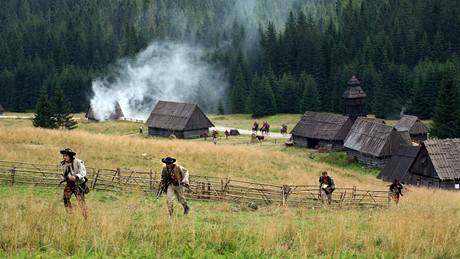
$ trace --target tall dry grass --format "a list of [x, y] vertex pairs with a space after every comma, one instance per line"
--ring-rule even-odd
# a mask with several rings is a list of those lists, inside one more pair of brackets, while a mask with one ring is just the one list
[[178, 159], [179, 163], [191, 170], [192, 174], [247, 179], [271, 183], [306, 184], [316, 184], [320, 172], [326, 170], [334, 176], [338, 186], [357, 186], [369, 188], [387, 188], [372, 176], [358, 175], [353, 171], [336, 167], [310, 159], [305, 152], [282, 152], [280, 148], [267, 148], [263, 145], [214, 145], [208, 142], [198, 141], [135, 138], [127, 136], [110, 136], [79, 131], [65, 131], [28, 128], [0, 128], [0, 160], [17, 160], [30, 162], [51, 163], [57, 163], [61, 158], [58, 151], [64, 147], [70, 147], [77, 151], [77, 156], [85, 161], [86, 166], [100, 168], [123, 168], [160, 170], [162, 166], [160, 158], [166, 156], [172, 156]]
[[240, 257], [245, 258], [268, 257], [349, 257], [356, 256], [364, 258], [374, 257], [397, 258], [458, 258], [460, 243], [460, 197], [455, 193], [418, 189], [406, 194], [400, 205], [387, 209], [330, 211], [274, 207], [266, 207], [254, 212], [245, 210], [234, 211], [235, 204], [191, 202], [192, 212], [189, 216], [182, 216], [179, 211], [172, 219], [168, 218], [164, 200], [157, 201], [142, 194], [123, 195], [103, 193], [93, 193], [88, 196], [90, 216], [86, 222], [79, 213], [67, 214], [61, 204], [61, 191], [12, 188], [3, 188], [0, 195], [0, 256], [39, 255], [50, 257], [74, 256], [83, 257], [166, 257], [196, 258], [211, 257]]
[[[392, 205], [389, 209], [328, 211], [277, 207], [264, 207], [255, 212], [246, 211], [243, 203], [239, 211], [235, 210], [236, 204], [191, 202], [192, 214], [187, 217], [178, 215], [169, 220], [164, 200], [158, 201], [141, 193], [123, 194], [92, 192], [88, 197], [90, 216], [86, 222], [78, 212], [68, 216], [62, 205], [62, 190], [50, 190], [16, 187], [12, 188], [0, 187], [0, 256], [23, 257], [39, 256], [60, 258], [64, 256], [87, 257], [183, 257], [187, 258], [228, 257], [254, 258], [259, 257], [337, 257], [434, 258], [460, 258], [460, 197], [458, 193], [436, 190], [414, 188], [403, 197], [399, 206]], [[158, 139], [146, 139], [124, 136], [110, 136], [79, 131], [64, 131], [0, 126], [0, 160], [19, 160], [44, 163], [57, 163], [61, 158], [58, 152], [60, 148], [69, 146], [75, 149], [88, 166], [104, 168], [122, 167], [140, 169], [161, 169], [160, 158], [167, 155], [176, 157], [180, 163], [189, 168], [193, 174], [223, 176], [277, 183], [316, 184], [319, 171], [328, 170], [334, 176], [339, 186], [359, 186], [365, 188], [386, 188], [384, 184], [373, 177], [311, 159], [309, 151], [298, 150], [288, 151], [277, 145], [215, 145], [201, 141], [189, 141]]]

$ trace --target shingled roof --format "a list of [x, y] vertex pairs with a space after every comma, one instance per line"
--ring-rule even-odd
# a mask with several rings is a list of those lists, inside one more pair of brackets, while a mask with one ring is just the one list
[[180, 131], [209, 128], [214, 126], [213, 124], [196, 104], [161, 101], [160, 100], [152, 111], [146, 123], [147, 127]]
[[397, 132], [393, 127], [371, 120], [361, 117], [359, 117], [353, 125], [345, 141], [344, 146], [346, 148], [357, 151], [361, 153], [377, 157], [391, 156], [398, 149], [400, 144], [410, 144], [411, 142], [410, 137], [408, 132]]
[[291, 132], [291, 134], [303, 137], [315, 139], [330, 140], [344, 140], [348, 133], [352, 125], [352, 121], [346, 116], [331, 113], [317, 112], [308, 111], [304, 113], [301, 119], [296, 125]]
[[428, 128], [419, 120], [417, 116], [405, 115], [404, 114], [395, 126], [396, 130], [401, 131], [409, 131], [410, 135], [425, 134], [428, 132]]
[[422, 146], [426, 148], [427, 152], [438, 176], [442, 180], [447, 180], [460, 179], [460, 139], [442, 139], [440, 140], [427, 140], [422, 143]]
[[377, 178], [388, 181], [392, 181], [395, 179], [402, 181], [408, 181], [411, 176], [409, 170], [415, 159], [420, 149], [420, 146], [405, 145], [401, 145], [394, 155], [391, 157], [390, 161], [386, 164], [384, 168], [379, 174]]
[[[119, 119], [124, 116], [123, 112], [119, 103], [117, 102], [115, 103], [114, 112], [108, 116], [107, 120], [115, 120]], [[92, 106], [90, 106], [85, 116], [87, 119], [92, 120], [98, 121], [101, 119], [96, 117], [94, 110]]]
[[363, 89], [362, 89], [360, 85], [361, 85], [360, 81], [354, 76], [352, 76], [352, 77], [347, 83], [347, 88], [343, 94], [343, 98], [349, 99], [362, 98], [366, 98], [367, 96]]

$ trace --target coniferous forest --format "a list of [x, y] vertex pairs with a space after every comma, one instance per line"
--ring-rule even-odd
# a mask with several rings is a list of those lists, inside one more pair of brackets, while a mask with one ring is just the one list
[[[209, 49], [208, 62], [224, 67], [230, 84], [224, 105], [226, 113], [250, 113], [257, 116], [279, 113], [302, 113], [307, 110], [342, 112], [341, 98], [348, 79], [354, 74], [359, 78], [368, 96], [368, 111], [382, 118], [397, 118], [403, 113], [416, 115], [423, 119], [433, 119], [433, 133], [440, 137], [460, 137], [460, 6], [457, 0], [364, 0], [245, 1], [217, 0], [96, 0], [3, 0], [0, 10], [0, 103], [9, 111], [34, 111], [41, 94], [63, 93], [73, 111], [86, 111], [91, 94], [91, 83], [96, 77], [106, 74], [117, 59], [131, 57], [146, 47], [150, 42], [163, 40], [186, 41]], [[258, 11], [241, 14], [246, 2], [253, 4]]]

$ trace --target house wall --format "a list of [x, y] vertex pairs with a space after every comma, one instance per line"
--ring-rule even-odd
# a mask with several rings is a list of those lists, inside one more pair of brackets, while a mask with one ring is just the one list
[[204, 134], [204, 133], [208, 133], [209, 136], [209, 129], [207, 128], [202, 128], [204, 129], [199, 129], [195, 130], [185, 131], [183, 132], [184, 138], [188, 139], [193, 138], [198, 138]]
[[299, 147], [314, 148], [319, 148], [334, 151], [343, 150], [343, 141], [335, 141], [323, 140], [307, 138], [293, 135], [292, 138], [293, 136], [294, 145]]
[[291, 137], [293, 138], [294, 146], [303, 147], [307, 147], [308, 145], [308, 140], [307, 138], [294, 135]]
[[148, 129], [149, 135], [153, 136], [157, 136], [168, 137], [172, 134], [173, 134], [178, 138], [184, 138], [183, 132], [181, 131], [175, 131], [163, 129], [149, 127], [149, 131]]
[[434, 179], [438, 179], [438, 177], [427, 151], [424, 147], [419, 153], [412, 166], [410, 169], [410, 173], [416, 175], [428, 178]]
[[349, 159], [354, 160], [362, 164], [366, 165], [370, 167], [384, 168], [385, 164], [389, 161], [391, 157], [375, 157], [364, 154], [354, 150], [348, 149], [346, 149], [347, 154], [349, 158]]
[[168, 137], [172, 134], [173, 134], [178, 138], [183, 138], [187, 139], [194, 138], [199, 138], [202, 134], [210, 132], [208, 128], [194, 130], [186, 131], [175, 131], [163, 129], [149, 127], [149, 135], [153, 136], [157, 136]]
[[[407, 183], [417, 186], [421, 187], [438, 188], [450, 190], [455, 190], [460, 191], [460, 183], [460, 179], [456, 180], [447, 180], [443, 181], [437, 178], [433, 178], [417, 175], [412, 175], [412, 178]], [[459, 188], [455, 188], [457, 184]]]
[[427, 140], [428, 138], [427, 134], [411, 134], [410, 136], [412, 141], [417, 143], [421, 143], [423, 141]]

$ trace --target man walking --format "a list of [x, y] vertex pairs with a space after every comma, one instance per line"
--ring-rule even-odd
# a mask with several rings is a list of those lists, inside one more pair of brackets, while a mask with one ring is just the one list
[[64, 180], [66, 183], [63, 196], [64, 205], [69, 212], [71, 211], [72, 205], [70, 200], [72, 195], [75, 195], [80, 208], [82, 209], [83, 216], [87, 219], [87, 207], [85, 201], [85, 195], [90, 191], [86, 184], [87, 180], [86, 175], [86, 169], [82, 160], [75, 158], [76, 152], [69, 148], [65, 148], [59, 152], [63, 155], [63, 160], [61, 163], [63, 170], [64, 176]]
[[184, 209], [184, 214], [188, 214], [190, 210], [184, 195], [183, 186], [188, 187], [189, 183], [189, 174], [187, 169], [179, 165], [175, 165], [176, 159], [171, 157], [166, 157], [161, 160], [165, 165], [163, 168], [161, 176], [161, 189], [166, 190], [167, 198], [167, 202], [169, 215], [172, 216], [173, 214], [174, 196], [181, 203]]
[[403, 186], [399, 181], [398, 179], [395, 179], [391, 185], [389, 186], [390, 194], [397, 205], [399, 202], [400, 196], [403, 196], [402, 192]]
[[319, 185], [320, 183], [319, 190], [319, 194], [321, 198], [323, 204], [327, 204], [330, 205], [332, 201], [332, 194], [335, 189], [335, 185], [334, 180], [330, 177], [326, 171], [323, 171], [322, 174], [319, 179]]

